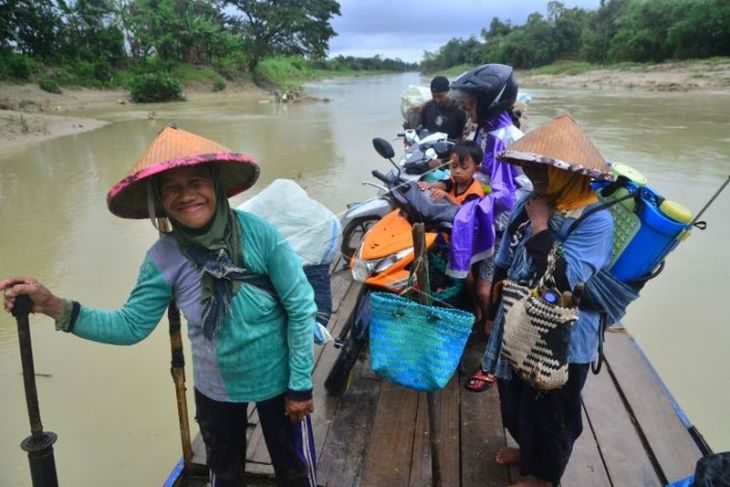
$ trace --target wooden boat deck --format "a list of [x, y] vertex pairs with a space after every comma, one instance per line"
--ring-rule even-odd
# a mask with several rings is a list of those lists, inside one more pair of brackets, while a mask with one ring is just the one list
[[[699, 434], [685, 426], [675, 410], [671, 397], [634, 341], [622, 328], [607, 333], [605, 348], [606, 362], [600, 374], [589, 376], [583, 395], [584, 431], [576, 444], [561, 485], [567, 487], [610, 486], [660, 486], [687, 476], [694, 471], [695, 463], [701, 456]], [[318, 483], [323, 486], [431, 486], [431, 459], [426, 395], [391, 384], [377, 377], [370, 369], [367, 359], [356, 363], [348, 389], [340, 396], [329, 396], [324, 389], [324, 381], [339, 351], [332, 344], [316, 348], [314, 379], [315, 411], [313, 418], [318, 456]], [[505, 486], [519, 479], [517, 469], [497, 465], [493, 460], [498, 449], [513, 442], [502, 426], [496, 387], [485, 393], [472, 393], [462, 386], [477, 366], [485, 346], [484, 339], [470, 341], [459, 369], [445, 389], [437, 393], [436, 401], [440, 435], [443, 486]], [[273, 471], [253, 406], [250, 417], [246, 471], [251, 477], [250, 485], [273, 485]], [[332, 281], [334, 309], [329, 328], [336, 337], [352, 313], [361, 284], [353, 282], [348, 271], [336, 271]], [[202, 443], [197, 437], [194, 446], [196, 464], [205, 464]], [[206, 486], [205, 480], [192, 478], [175, 485]]]

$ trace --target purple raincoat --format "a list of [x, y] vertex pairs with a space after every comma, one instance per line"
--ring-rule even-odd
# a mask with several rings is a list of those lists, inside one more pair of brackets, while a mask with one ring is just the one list
[[510, 115], [505, 111], [490, 119], [479, 129], [475, 141], [483, 148], [484, 156], [480, 170], [492, 189], [491, 193], [480, 200], [469, 201], [460, 208], [454, 220], [451, 238], [450, 257], [446, 273], [454, 278], [465, 278], [473, 264], [492, 255], [495, 243], [495, 218], [502, 213], [511, 211], [516, 199], [515, 194], [518, 188], [516, 180], [520, 173], [515, 166], [496, 160], [496, 154], [505, 149], [505, 141], [489, 132], [513, 125]]

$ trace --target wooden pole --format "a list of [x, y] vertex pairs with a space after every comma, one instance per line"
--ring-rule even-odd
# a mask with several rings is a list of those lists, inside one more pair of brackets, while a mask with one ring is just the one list
[[[187, 402], [185, 381], [184, 356], [181, 335], [181, 322], [180, 313], [173, 298], [169, 304], [168, 309], [169, 330], [171, 350], [171, 366], [170, 370], [175, 388], [184, 467], [183, 475], [190, 473], [192, 461], [192, 447]], [[170, 231], [169, 221], [165, 218], [157, 218], [159, 233], [166, 233]]]
[[[410, 293], [416, 302], [427, 305], [431, 305], [429, 271], [425, 240], [425, 229], [423, 223], [415, 223], [412, 232], [414, 248], [415, 264], [412, 272], [416, 277], [415, 292]], [[441, 434], [438, 419], [438, 402], [435, 392], [429, 392], [427, 396], [429, 427], [429, 435], [431, 454], [432, 486], [437, 487], [442, 487], [441, 470], [441, 457], [440, 452]]]
[[21, 442], [21, 448], [28, 453], [31, 475], [32, 487], [58, 487], [58, 482], [53, 447], [58, 435], [52, 432], [44, 431], [40, 415], [35, 377], [30, 328], [28, 316], [32, 308], [32, 301], [28, 295], [19, 295], [16, 300], [12, 313], [17, 322], [18, 334], [26, 400], [31, 431], [31, 435]]

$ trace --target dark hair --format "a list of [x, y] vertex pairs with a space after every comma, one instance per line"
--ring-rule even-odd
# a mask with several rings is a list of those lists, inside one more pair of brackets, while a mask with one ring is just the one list
[[449, 91], [449, 82], [447, 78], [443, 76], [436, 76], [431, 80], [430, 88], [432, 93], [438, 93], [445, 92]]
[[463, 162], [468, 157], [470, 157], [478, 167], [480, 165], [483, 159], [483, 152], [480, 146], [475, 142], [471, 140], [459, 140], [454, 146], [451, 153], [456, 155], [459, 162]]

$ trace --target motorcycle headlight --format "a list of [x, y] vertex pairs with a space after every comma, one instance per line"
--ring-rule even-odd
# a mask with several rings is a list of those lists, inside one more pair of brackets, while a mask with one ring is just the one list
[[374, 273], [379, 273], [383, 272], [408, 255], [413, 252], [413, 248], [408, 248], [396, 253], [382, 259], [366, 260], [361, 259], [358, 257], [355, 258], [355, 262], [352, 268], [352, 273], [353, 279], [359, 282], [364, 282]]
[[383, 272], [408, 255], [413, 252], [413, 248], [409, 248], [387, 257], [379, 261], [374, 267], [374, 271], [379, 273]]
[[378, 261], [368, 261], [360, 259], [356, 257], [355, 262], [352, 268], [352, 275], [354, 280], [360, 282], [364, 282], [370, 276], [374, 269]]

